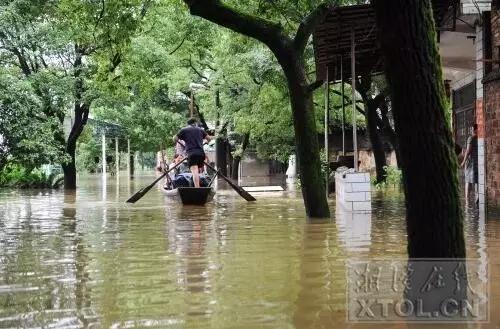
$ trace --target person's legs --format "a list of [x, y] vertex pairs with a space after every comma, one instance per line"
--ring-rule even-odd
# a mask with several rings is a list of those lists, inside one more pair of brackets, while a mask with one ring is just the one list
[[195, 165], [191, 165], [190, 168], [192, 174], [194, 185], [194, 187], [200, 187], [199, 175], [198, 166], [196, 163]]

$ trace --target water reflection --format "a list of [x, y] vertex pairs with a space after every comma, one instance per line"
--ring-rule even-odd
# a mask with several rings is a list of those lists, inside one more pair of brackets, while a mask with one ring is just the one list
[[[309, 223], [305, 220], [302, 202], [294, 192], [257, 194], [258, 203], [247, 203], [231, 190], [219, 191], [214, 202], [204, 207], [183, 207], [165, 198], [159, 190], [153, 190], [134, 206], [124, 203], [130, 194], [151, 181], [150, 176], [136, 179], [81, 179], [78, 193], [0, 190], [0, 327], [53, 327], [98, 328], [155, 327], [272, 328], [328, 328], [359, 327], [345, 323], [345, 260], [353, 258], [406, 257], [404, 202], [400, 191], [374, 191], [372, 214], [343, 213], [332, 204], [333, 220], [322, 223]], [[481, 259], [481, 272], [484, 276], [488, 265], [491, 271], [492, 310], [491, 322], [481, 328], [495, 328], [500, 322], [498, 313], [500, 290], [500, 216], [486, 219], [470, 208], [465, 219], [466, 238], [468, 257]]]
[[345, 212], [340, 205], [337, 205], [335, 215], [337, 226], [339, 230], [339, 239], [341, 240], [347, 251], [369, 251], [371, 243], [371, 230], [372, 224], [371, 222], [372, 212]]

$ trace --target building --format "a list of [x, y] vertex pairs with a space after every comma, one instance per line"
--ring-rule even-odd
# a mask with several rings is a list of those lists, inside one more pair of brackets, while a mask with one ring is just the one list
[[452, 104], [453, 115], [452, 119], [454, 135], [457, 143], [464, 147], [472, 125], [476, 123], [478, 127], [479, 189], [480, 209], [485, 210], [486, 206], [493, 207], [500, 207], [500, 59], [499, 55], [500, 45], [500, 1], [496, 0], [480, 1], [471, 2], [462, 0], [455, 19], [452, 23], [453, 29], [441, 31], [439, 43], [443, 65], [444, 76], [450, 89]]
[[[487, 207], [500, 207], [500, 15], [500, 0], [432, 0], [434, 16], [438, 31], [438, 39], [445, 82], [451, 99], [453, 132], [456, 142], [464, 147], [472, 124], [477, 123], [479, 130], [478, 142], [479, 168], [479, 194], [480, 210], [485, 211]], [[313, 34], [317, 80], [329, 80], [333, 83], [341, 80], [350, 81], [350, 59], [355, 57], [355, 75], [383, 73], [383, 63], [377, 38], [375, 15], [370, 5], [356, 5], [358, 6], [334, 7]]]

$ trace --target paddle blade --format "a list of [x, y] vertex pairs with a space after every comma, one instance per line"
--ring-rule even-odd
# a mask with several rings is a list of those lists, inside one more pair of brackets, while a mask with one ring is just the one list
[[251, 194], [246, 191], [241, 187], [237, 185], [231, 181], [227, 178], [223, 176], [222, 176], [229, 185], [242, 197], [247, 201], [256, 201], [256, 200]]
[[154, 185], [164, 177], [168, 175], [169, 172], [173, 170], [181, 164], [186, 158], [182, 158], [175, 166], [166, 171], [152, 183], [148, 186], [140, 190], [130, 197], [126, 202], [129, 203], [134, 203], [141, 199]]
[[256, 199], [241, 187], [234, 183], [228, 178], [221, 173], [220, 172], [220, 171], [216, 169], [212, 166], [209, 163], [205, 162], [206, 165], [213, 170], [229, 184], [238, 194], [246, 200], [249, 201], [256, 201]]
[[134, 203], [141, 199], [151, 188], [151, 187], [147, 186], [149, 187], [144, 188], [137, 192], [129, 198], [126, 202], [129, 203]]
[[152, 183], [149, 186], [145, 187], [137, 192], [129, 198], [126, 202], [129, 203], [134, 203], [141, 199], [157, 182], [163, 178], [166, 174], [164, 174], [158, 178]]

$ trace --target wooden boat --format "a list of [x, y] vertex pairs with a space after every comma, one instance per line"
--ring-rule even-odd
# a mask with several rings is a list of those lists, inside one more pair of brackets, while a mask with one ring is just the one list
[[189, 205], [203, 205], [208, 202], [212, 201], [215, 194], [214, 188], [210, 187], [202, 187], [198, 188], [192, 187], [178, 187], [178, 188], [167, 190], [169, 189], [162, 188], [162, 191], [166, 196], [174, 198], [180, 201], [184, 204]]

